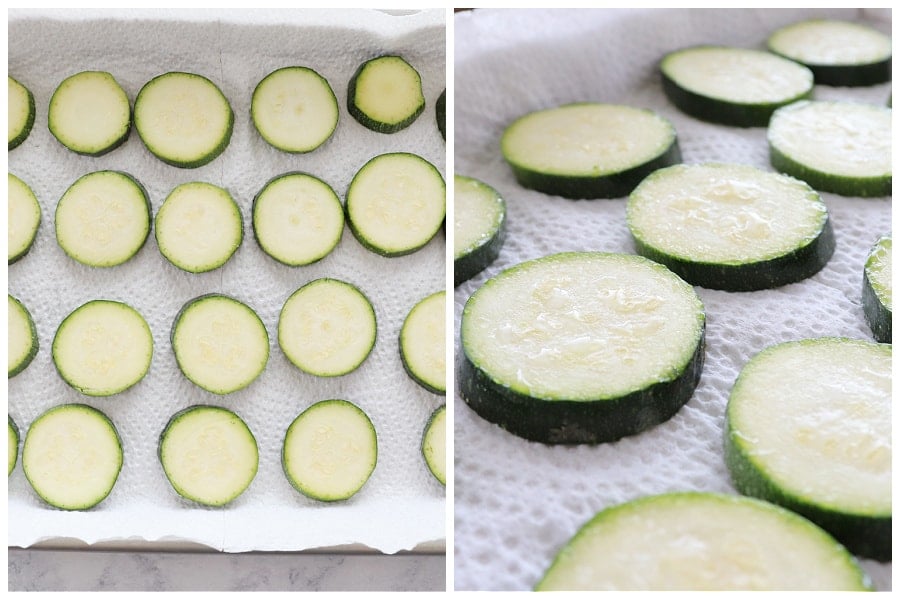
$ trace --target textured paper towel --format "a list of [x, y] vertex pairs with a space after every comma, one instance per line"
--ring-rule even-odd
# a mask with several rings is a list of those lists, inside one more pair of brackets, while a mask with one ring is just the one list
[[[833, 334], [872, 340], [860, 307], [863, 262], [870, 246], [891, 227], [891, 198], [863, 199], [824, 194], [837, 238], [837, 251], [823, 271], [806, 281], [767, 291], [734, 293], [697, 288], [707, 310], [707, 351], [702, 380], [691, 400], [669, 421], [642, 434], [601, 446], [551, 447], [522, 440], [477, 417], [457, 395], [455, 415], [455, 584], [457, 589], [528, 589], [536, 583], [560, 547], [598, 510], [639, 496], [677, 490], [699, 490], [734, 493], [723, 461], [722, 428], [727, 395], [741, 366], [756, 352], [775, 342]], [[605, 101], [651, 108], [673, 121], [685, 162], [726, 161], [750, 164], [770, 170], [764, 128], [740, 129], [703, 123], [679, 113], [663, 96], [656, 66], [663, 53], [690, 44], [716, 43], [759, 48], [773, 28], [814, 14], [861, 19], [856, 10], [762, 10], [584, 11], [476, 11], [455, 16], [455, 171], [490, 183], [507, 199], [509, 233], [499, 259], [483, 273], [455, 290], [456, 339], [464, 300], [487, 279], [512, 264], [560, 251], [579, 250], [635, 252], [624, 219], [624, 199], [573, 201], [529, 191], [516, 184], [498, 149], [499, 136], [510, 120], [531, 111], [577, 101]], [[890, 85], [859, 89], [815, 88], [815, 97], [887, 103]], [[882, 590], [891, 587], [890, 566], [864, 560], [864, 565]], [[873, 23], [889, 33], [890, 20]]]
[[[373, 155], [402, 150], [420, 154], [444, 172], [445, 147], [434, 119], [434, 103], [445, 85], [445, 11], [396, 16], [374, 11], [169, 11], [10, 12], [8, 72], [32, 90], [38, 109], [34, 129], [24, 144], [9, 154], [9, 169], [31, 185], [42, 205], [43, 219], [32, 253], [8, 269], [9, 292], [23, 301], [35, 318], [41, 349], [31, 366], [8, 383], [9, 412], [23, 430], [46, 408], [68, 402], [85, 402], [107, 413], [116, 424], [124, 444], [124, 468], [110, 496], [92, 511], [71, 513], [50, 509], [35, 496], [19, 466], [9, 479], [9, 545], [24, 546], [52, 538], [73, 538], [90, 543], [109, 540], [192, 541], [228, 551], [301, 549], [359, 543], [388, 553], [445, 538], [444, 488], [428, 473], [418, 447], [427, 417], [445, 398], [424, 391], [406, 375], [399, 358], [397, 340], [404, 317], [417, 300], [445, 286], [445, 243], [442, 233], [414, 255], [388, 259], [365, 250], [346, 228], [339, 246], [320, 263], [295, 269], [281, 265], [262, 253], [253, 237], [249, 214], [252, 198], [270, 178], [291, 170], [307, 171], [327, 181], [342, 198], [353, 175]], [[242, 246], [224, 267], [198, 276], [180, 271], [163, 259], [152, 236], [134, 259], [113, 269], [91, 269], [68, 258], [54, 241], [53, 216], [56, 203], [69, 185], [86, 172], [116, 168], [133, 174], [148, 190], [154, 214], [173, 187], [187, 181], [207, 181], [229, 189], [242, 210], [245, 234]], [[236, 120], [231, 144], [220, 157], [199, 169], [180, 169], [163, 164], [145, 149], [135, 131], [124, 146], [101, 158], [79, 157], [60, 146], [47, 130], [47, 106], [54, 87], [68, 75], [88, 69], [109, 70], [133, 100], [142, 85], [161, 72], [180, 70], [203, 74], [218, 85], [232, 104]], [[260, 450], [259, 472], [247, 492], [225, 509], [205, 509], [180, 499], [169, 486], [156, 457], [158, 435], [173, 412], [198, 403], [218, 404], [238, 412], [255, 434]], [[367, 412], [377, 429], [379, 452], [377, 468], [363, 489], [347, 503], [325, 504], [306, 499], [290, 486], [280, 468], [280, 447], [290, 420], [315, 401], [331, 398], [349, 399]], [[69, 388], [55, 372], [49, 351], [56, 328], [69, 311], [94, 298], [118, 299], [134, 306], [149, 322], [155, 343], [152, 366], [146, 378], [134, 388], [110, 398], [86, 398]], [[277, 316], [285, 299], [305, 282], [327, 276], [353, 282], [374, 304], [378, 330], [374, 351], [357, 371], [330, 380], [304, 374], [288, 362], [276, 343]], [[269, 331], [271, 350], [267, 370], [247, 389], [222, 397], [200, 390], [179, 373], [169, 341], [170, 324], [187, 300], [208, 292], [221, 292], [240, 299], [256, 310]], [[289, 155], [271, 148], [257, 134], [248, 116], [253, 87], [269, 72], [289, 64], [312, 67], [329, 81], [340, 103], [340, 122], [331, 141], [308, 155]], [[402, 54], [421, 73], [427, 109], [410, 128], [392, 135], [376, 134], [359, 125], [346, 111], [347, 85], [359, 63], [386, 52]]]

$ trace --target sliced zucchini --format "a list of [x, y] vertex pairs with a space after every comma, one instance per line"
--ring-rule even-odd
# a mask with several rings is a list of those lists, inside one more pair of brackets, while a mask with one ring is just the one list
[[35, 325], [30, 313], [20, 301], [8, 294], [8, 377], [12, 378], [21, 372], [29, 365], [36, 355], [39, 349], [39, 342]]
[[214, 83], [201, 75], [181, 72], [169, 72], [156, 77], [143, 86], [139, 92], [134, 104], [134, 123], [138, 133], [147, 149], [166, 164], [183, 168], [196, 168], [211, 162], [223, 152], [229, 144], [233, 129], [234, 115], [228, 100]]
[[101, 411], [83, 404], [65, 404], [50, 409], [37, 418], [29, 427], [23, 446], [22, 465], [27, 479], [39, 497], [51, 506], [66, 510], [85, 510], [97, 505], [109, 495], [115, 484], [123, 464], [122, 442], [112, 421]]
[[817, 101], [803, 101], [780, 109], [773, 114], [767, 135], [772, 166], [777, 170], [803, 180], [819, 191], [830, 192], [846, 196], [890, 196], [892, 191], [891, 131], [892, 111], [888, 107], [847, 102]]
[[506, 128], [501, 139], [501, 150], [517, 181], [523, 186], [543, 193], [575, 199], [613, 198], [625, 196], [646, 176], [656, 169], [680, 162], [680, 154], [675, 130], [669, 121], [648, 110], [613, 104], [579, 103], [534, 112], [519, 118]]
[[412, 124], [424, 110], [425, 104], [420, 75], [409, 63], [399, 56], [381, 56], [365, 62], [357, 70], [350, 81], [348, 89], [348, 111], [360, 124], [376, 132], [390, 134], [401, 130]]
[[444, 179], [436, 167], [421, 157], [410, 153], [390, 153], [377, 156], [368, 161], [353, 177], [346, 195], [346, 212], [350, 229], [363, 246], [383, 256], [393, 257], [411, 253], [425, 246], [439, 231], [445, 216], [446, 192]]
[[109, 267], [123, 264], [135, 256], [145, 243], [151, 228], [151, 209], [146, 191], [140, 183], [129, 174], [117, 171], [106, 170], [89, 173], [81, 177], [67, 189], [57, 205], [55, 216], [55, 226], [57, 242], [66, 254], [80, 263], [94, 267]]
[[333, 135], [338, 123], [339, 113], [337, 100], [328, 81], [315, 71], [306, 67], [294, 66], [279, 69], [269, 74], [259, 82], [252, 95], [251, 108], [251, 117], [255, 127], [265, 141], [277, 149], [292, 153], [306, 153], [314, 150], [326, 142]]
[[254, 199], [252, 210], [252, 220], [254, 235], [262, 250], [277, 261], [290, 266], [299, 266], [311, 264], [327, 256], [340, 242], [344, 225], [344, 209], [338, 196], [327, 183], [307, 173], [293, 172], [275, 177], [267, 183]]
[[356, 287], [351, 284], [330, 278], [312, 280], [294, 292], [286, 301], [281, 311], [278, 326], [278, 339], [280, 347], [290, 362], [306, 373], [322, 377], [330, 377], [348, 374], [358, 368], [371, 352], [376, 340], [376, 319], [375, 312], [368, 298]]
[[51, 97], [48, 112], [48, 126], [51, 133], [63, 146], [76, 153], [91, 156], [100, 156], [118, 147], [127, 140], [131, 127], [131, 105], [126, 93], [110, 73], [99, 71], [85, 71], [73, 75], [62, 81]]
[[171, 417], [160, 436], [158, 453], [165, 475], [176, 492], [182, 497], [207, 506], [224, 506], [240, 496], [249, 486], [258, 471], [258, 449], [255, 437], [242, 419], [230, 410], [215, 406], [197, 405], [182, 410]]
[[819, 338], [776, 344], [757, 354], [743, 367], [729, 397], [726, 414], [725, 459], [735, 486], [741, 493], [774, 502], [809, 518], [834, 536], [854, 554], [882, 561], [891, 561], [891, 427], [892, 345], [841, 338]]
[[559, 553], [536, 586], [536, 591], [615, 590], [648, 591], [680, 590], [689, 591], [815, 590], [832, 591], [840, 590], [867, 591], [871, 589], [870, 581], [851, 554], [824, 531], [797, 515], [773, 505], [746, 497], [700, 492], [675, 492], [641, 498], [605, 509], [584, 525]]
[[871, 329], [876, 341], [881, 342], [891, 343], [892, 339], [892, 237], [888, 235], [880, 238], [872, 248], [867, 258], [864, 269], [864, 278], [862, 296], [862, 304], [865, 318]]
[[813, 73], [804, 66], [771, 53], [752, 49], [715, 46], [695, 46], [668, 53], [660, 63], [664, 92], [671, 102], [683, 112], [701, 120], [741, 127], [766, 126], [772, 114], [777, 108], [811, 96], [814, 84]]
[[603, 443], [638, 433], [671, 418], [689, 399], [700, 377], [704, 355], [705, 315], [703, 305], [693, 288], [661, 265], [639, 256], [590, 252], [569, 252], [532, 260], [506, 270], [486, 282], [467, 301], [460, 320], [462, 357], [458, 362], [458, 388], [465, 402], [480, 416], [525, 439], [551, 444]]
[[442, 405], [432, 413], [429, 418], [423, 433], [421, 449], [424, 460], [430, 472], [442, 485], [446, 485], [446, 405]]
[[19, 444], [19, 430], [16, 424], [8, 414], [8, 476], [11, 474], [18, 460]]
[[506, 217], [506, 202], [495, 189], [476, 179], [455, 174], [454, 184], [454, 285], [458, 286], [484, 270], [498, 257], [505, 239]]
[[263, 322], [251, 308], [235, 299], [221, 294], [206, 294], [190, 300], [182, 307], [175, 319], [171, 335], [171, 342], [178, 365], [185, 377], [200, 387], [210, 392], [221, 395], [237, 391], [250, 385], [265, 369], [269, 355], [269, 338]]
[[35, 119], [35, 104], [33, 95], [30, 90], [12, 77], [8, 75], [8, 152], [23, 143], [30, 133]]
[[26, 183], [11, 173], [8, 173], [8, 264], [12, 264], [25, 256], [31, 248], [35, 239], [42, 217], [41, 207], [34, 193]]
[[243, 225], [240, 209], [228, 190], [209, 183], [198, 182], [180, 184], [168, 195], [155, 217], [155, 237], [160, 251], [167, 260], [180, 269], [193, 273], [209, 272], [225, 264], [240, 246], [243, 238]]
[[835, 241], [826, 206], [817, 193], [805, 183], [791, 177], [765, 171], [746, 165], [707, 163], [673, 166], [657, 171], [646, 178], [629, 197], [626, 207], [627, 223], [640, 254], [665, 265], [691, 284], [711, 288], [738, 291], [766, 289], [805, 279], [822, 269], [833, 254]]
[[892, 43], [891, 38], [868, 26], [859, 23], [822, 19], [815, 19], [794, 23], [776, 30], [768, 39], [767, 46], [770, 51], [805, 65], [813, 72], [816, 83], [831, 86], [865, 86], [891, 81], [891, 65]]
[[443, 139], [446, 139], [446, 90], [443, 90], [436, 101], [435, 114], [437, 125]]
[[446, 393], [446, 364], [445, 349], [446, 327], [446, 295], [444, 291], [440, 291], [423, 298], [408, 313], [401, 328], [399, 339], [400, 354], [403, 366], [411, 378], [427, 390], [442, 395]]
[[138, 383], [149, 370], [153, 353], [153, 340], [149, 326], [142, 316], [133, 308], [121, 302], [106, 300], [95, 300], [83, 304], [64, 319], [57, 330], [52, 345], [52, 358], [61, 377], [72, 387], [83, 394], [91, 396], [108, 396], [122, 392]]
[[375, 429], [370, 419], [362, 409], [345, 400], [334, 399], [317, 402], [301, 413], [286, 430], [282, 451], [282, 466], [288, 480], [303, 495], [316, 500], [330, 502], [349, 499], [360, 490], [370, 477], [375, 468], [377, 460], [377, 438]]

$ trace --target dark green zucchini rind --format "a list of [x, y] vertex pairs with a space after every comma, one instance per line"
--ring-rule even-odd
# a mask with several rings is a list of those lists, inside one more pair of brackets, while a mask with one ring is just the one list
[[892, 174], [874, 177], [854, 177], [830, 174], [793, 160], [769, 142], [770, 162], [773, 168], [782, 173], [792, 176], [805, 182], [818, 191], [834, 193], [842, 196], [859, 197], [875, 197], [890, 196], [892, 192]]
[[9, 438], [8, 443], [8, 449], [9, 453], [8, 458], [8, 477], [12, 473], [18, 460], [20, 441], [20, 433], [18, 427], [8, 414], [8, 434]]
[[468, 254], [454, 259], [454, 287], [458, 286], [479, 274], [495, 261], [499, 255], [506, 238], [505, 214], [501, 225], [494, 236]]
[[861, 87], [874, 85], [890, 81], [892, 74], [892, 59], [888, 58], [880, 62], [862, 65], [844, 66], [805, 64], [813, 73], [816, 83], [829, 86], [854, 87]]
[[439, 96], [436, 102], [435, 108], [436, 120], [438, 128], [441, 134], [442, 138], [446, 140], [446, 90], [443, 90]]
[[36, 111], [34, 98], [32, 92], [26, 87], [8, 75], [9, 87], [26, 91], [28, 108], [25, 120], [22, 125], [8, 140], [8, 152], [17, 147], [26, 140], [32, 129], [34, 124]]
[[890, 256], [891, 248], [891, 237], [881, 238], [870, 254], [864, 269], [861, 301], [865, 319], [871, 330], [876, 341], [882, 343], [892, 343], [892, 309], [889, 298], [880, 297], [876, 291], [876, 287], [869, 272], [876, 268], [877, 257], [875, 253], [879, 250], [884, 251], [880, 246], [886, 244], [886, 251]]
[[[378, 133], [389, 134], [395, 133], [408, 127], [421, 115], [425, 108], [424, 96], [421, 96], [421, 81], [419, 73], [401, 57], [385, 55], [367, 61], [359, 67], [350, 80], [348, 88], [347, 104], [348, 112], [363, 126]], [[418, 84], [421, 99], [417, 106], [402, 119], [392, 122], [381, 121], [372, 117], [359, 107], [360, 101], [357, 96], [359, 88], [359, 79], [367, 68], [372, 64], [383, 60], [400, 61], [406, 65], [410, 70]]]

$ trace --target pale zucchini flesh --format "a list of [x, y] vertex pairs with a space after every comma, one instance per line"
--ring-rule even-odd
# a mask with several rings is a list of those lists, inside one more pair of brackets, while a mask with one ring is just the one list
[[446, 405], [442, 405], [432, 413], [428, 420], [423, 434], [421, 450], [426, 464], [430, 472], [442, 485], [446, 485], [446, 460], [447, 446], [446, 432], [447, 428], [446, 417]]
[[401, 328], [399, 343], [402, 362], [409, 376], [426, 389], [438, 394], [446, 394], [446, 363], [445, 350], [446, 328], [446, 294], [441, 290], [422, 299], [410, 310]]
[[412, 66], [399, 56], [381, 56], [363, 63], [351, 79], [348, 89], [348, 111], [361, 124], [368, 128], [381, 133], [394, 133], [411, 125], [424, 110], [425, 104], [420, 75]]
[[33, 245], [42, 217], [41, 207], [35, 195], [29, 186], [19, 178], [9, 172], [8, 177], [8, 264], [12, 264], [26, 255]]
[[8, 295], [8, 377], [13, 377], [23, 371], [33, 360], [39, 350], [39, 342], [34, 322], [30, 313], [22, 303], [11, 295]]
[[48, 126], [51, 133], [62, 145], [76, 153], [92, 156], [99, 156], [107, 153], [124, 143], [130, 133], [131, 123], [131, 105], [126, 93], [110, 73], [99, 71], [84, 71], [71, 76], [62, 81], [52, 95], [48, 111]]
[[460, 175], [455, 175], [454, 182], [454, 284], [457, 286], [478, 274], [486, 268], [498, 257], [505, 238], [506, 204], [503, 198], [495, 189], [476, 179]]
[[12, 77], [8, 75], [8, 150], [12, 150], [24, 142], [30, 133], [35, 119], [35, 108], [34, 97], [30, 90]]

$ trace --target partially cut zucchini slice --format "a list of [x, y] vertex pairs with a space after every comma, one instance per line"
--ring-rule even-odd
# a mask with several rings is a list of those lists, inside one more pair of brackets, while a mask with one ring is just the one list
[[469, 298], [462, 313], [458, 388], [465, 402], [482, 417], [525, 439], [551, 444], [602, 443], [639, 433], [672, 417], [689, 400], [700, 377], [704, 355], [705, 315], [703, 305], [692, 287], [663, 266], [639, 256], [590, 252], [574, 252], [553, 255], [519, 264], [490, 279]]
[[750, 498], [703, 492], [674, 492], [641, 498], [605, 509], [583, 526], [558, 554], [536, 587], [536, 591], [667, 591], [840, 590], [867, 591], [871, 589], [870, 581], [851, 554], [825, 532], [802, 517], [773, 505]]
[[41, 207], [34, 193], [26, 183], [11, 173], [8, 173], [8, 264], [12, 264], [26, 255], [32, 246], [42, 219]]
[[424, 460], [430, 472], [442, 485], [446, 485], [446, 446], [447, 442], [446, 433], [446, 405], [442, 405], [432, 413], [429, 418], [423, 433], [421, 449]]
[[507, 127], [501, 138], [501, 150], [516, 179], [522, 186], [547, 194], [576, 199], [615, 198], [627, 195], [643, 178], [656, 169], [680, 162], [680, 153], [674, 128], [669, 121], [652, 111], [628, 106], [590, 103], [578, 103], [534, 112], [519, 118]]
[[357, 406], [345, 400], [334, 399], [317, 402], [301, 413], [286, 430], [282, 451], [282, 466], [288, 480], [299, 492], [312, 499], [328, 502], [346, 500], [356, 494], [368, 480], [376, 467], [377, 459], [377, 438], [375, 428], [366, 413]]
[[626, 206], [627, 223], [639, 253], [666, 266], [693, 285], [735, 291], [766, 289], [805, 279], [822, 269], [833, 254], [835, 241], [826, 206], [817, 192], [803, 182], [788, 176], [764, 171], [748, 165], [706, 163], [668, 167], [651, 174], [631, 193]]
[[19, 430], [16, 424], [8, 414], [8, 477], [12, 473], [18, 460], [19, 446]]
[[123, 464], [122, 442], [112, 421], [101, 411], [83, 404], [64, 404], [50, 409], [37, 418], [28, 429], [23, 446], [22, 465], [27, 479], [39, 497], [52, 506], [66, 510], [85, 510], [97, 505], [109, 495], [115, 484]]
[[35, 107], [34, 98], [30, 90], [12, 77], [8, 75], [8, 152], [23, 143], [30, 133], [35, 119]]
[[881, 342], [891, 343], [892, 339], [892, 236], [888, 235], [879, 239], [870, 251], [865, 264], [862, 297], [862, 304], [865, 318], [871, 329], [876, 341]]
[[726, 411], [725, 458], [735, 486], [742, 493], [776, 503], [803, 515], [824, 528], [855, 554], [883, 561], [891, 561], [891, 415], [892, 353], [891, 345], [841, 338], [817, 338], [772, 345], [753, 357], [743, 368], [730, 394]]
[[499, 193], [493, 188], [478, 180], [456, 174], [454, 181], [454, 285], [458, 286], [484, 270], [498, 257], [505, 239], [506, 217], [506, 203]]
[[39, 344], [36, 328], [30, 313], [20, 301], [8, 294], [8, 378], [14, 377], [24, 370], [32, 361], [38, 352]]
[[420, 75], [409, 63], [399, 56], [381, 56], [365, 62], [357, 70], [351, 79], [348, 89], [348, 111], [360, 124], [376, 132], [390, 134], [401, 130], [412, 124], [424, 110], [425, 104]]
[[446, 393], [446, 363], [445, 350], [446, 328], [446, 295], [444, 291], [440, 291], [423, 298], [412, 308], [406, 317], [400, 331], [399, 344], [402, 363], [406, 371], [412, 379], [429, 391], [442, 395]]
[[435, 110], [435, 116], [438, 128], [443, 139], [446, 139], [446, 90], [443, 90], [436, 101]]
[[91, 156], [100, 156], [118, 147], [127, 140], [131, 127], [131, 105], [126, 93], [110, 73], [99, 71], [86, 71], [72, 75], [61, 82], [51, 97], [48, 112], [48, 126], [51, 133], [63, 146], [76, 153]]
[[224, 506], [240, 496], [249, 486], [258, 471], [258, 449], [255, 437], [242, 419], [230, 410], [215, 406], [197, 405], [185, 409], [173, 415], [160, 435], [158, 453], [165, 475], [176, 492], [182, 497], [207, 506]]
[[121, 302], [106, 300], [93, 300], [82, 305], [67, 316], [57, 330], [52, 345], [52, 357], [59, 374], [69, 385], [83, 394], [91, 396], [108, 396], [122, 392], [138, 383], [149, 370], [153, 353], [153, 338], [148, 324], [135, 309]]

